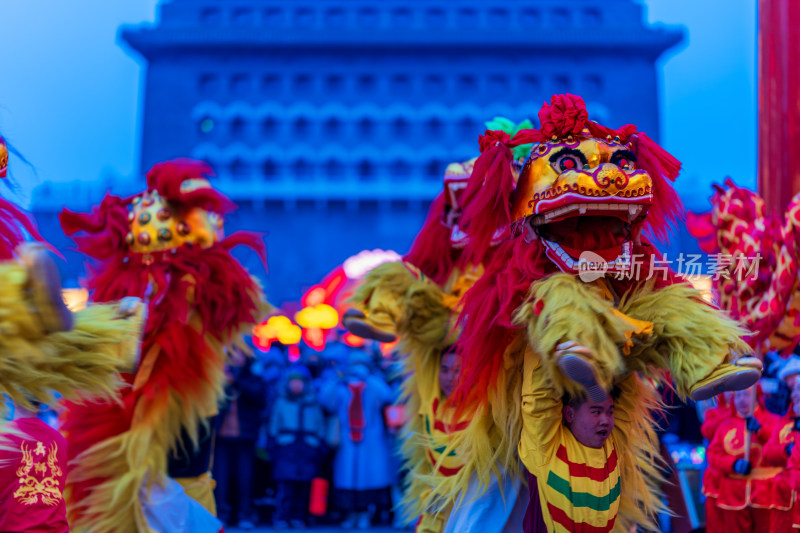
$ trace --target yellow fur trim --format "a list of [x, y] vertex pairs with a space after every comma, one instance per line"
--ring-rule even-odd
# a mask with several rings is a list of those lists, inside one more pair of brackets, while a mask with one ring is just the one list
[[[75, 519], [70, 525], [76, 529], [85, 529], [94, 533], [134, 533], [148, 530], [139, 499], [139, 491], [146, 479], [149, 487], [163, 479], [167, 472], [168, 454], [176, 452], [180, 448], [197, 446], [200, 427], [207, 424], [207, 418], [217, 412], [217, 407], [223, 395], [225, 347], [244, 346], [242, 336], [249, 332], [254, 324], [241, 324], [239, 331], [230, 332], [224, 343], [209, 334], [204, 335], [210, 352], [217, 356], [203, 358], [209, 380], [194, 386], [203, 390], [202, 394], [193, 394], [193, 398], [202, 398], [202, 401], [188, 400], [176, 388], [153, 390], [151, 394], [142, 396], [136, 404], [130, 429], [121, 434], [99, 442], [74, 459], [71, 465], [65, 495], [72, 517], [81, 515], [92, 517], [90, 522]], [[89, 495], [81, 501], [73, 501], [69, 484], [89, 479], [99, 480]], [[253, 322], [258, 322], [271, 307], [264, 298], [259, 288], [251, 296], [259, 308]], [[202, 326], [199, 316], [194, 315], [187, 326], [201, 332]], [[182, 428], [189, 435], [189, 442], [180, 442]]]
[[94, 305], [76, 314], [74, 328], [66, 332], [47, 334], [39, 319], [39, 315], [33, 311], [26, 297], [25, 286], [27, 275], [23, 267], [13, 263], [0, 264], [0, 350], [4, 354], [0, 361], [0, 389], [15, 401], [26, 405], [29, 396], [49, 404], [55, 402], [52, 395], [54, 391], [69, 399], [76, 399], [78, 394], [114, 399], [118, 383], [117, 370], [128, 370], [134, 359], [142, 326], [142, 314], [124, 320], [119, 318], [117, 304]]
[[[472, 479], [478, 482], [476, 497], [481, 497], [493, 478], [498, 479], [509, 477], [522, 480], [522, 473], [517, 455], [517, 445], [522, 426], [521, 410], [522, 366], [522, 357], [525, 347], [525, 338], [520, 334], [504, 354], [504, 363], [495, 385], [488, 393], [488, 403], [467, 414], [468, 426], [433, 445], [446, 447], [442, 457], [454, 449], [465, 463], [456, 475], [446, 477], [436, 474], [436, 468], [420, 476], [421, 481], [432, 489], [421, 495], [414, 508], [435, 513], [442, 510], [472, 503], [463, 498]], [[430, 442], [419, 442], [419, 446], [431, 446]]]
[[182, 486], [186, 494], [199, 503], [214, 516], [218, 515], [214, 496], [214, 490], [216, 483], [212, 477], [211, 472], [205, 472], [199, 476], [188, 478], [174, 478], [174, 480]]
[[[598, 291], [567, 274], [555, 274], [532, 284], [527, 301], [515, 314], [514, 319], [516, 325], [527, 328], [527, 336], [534, 351], [540, 354], [552, 355], [558, 344], [570, 340], [591, 348], [595, 356], [593, 361], [598, 372], [598, 381], [608, 391], [616, 378], [627, 371], [619, 346], [625, 344], [636, 327], [614, 308], [613, 302], [598, 295]], [[583, 388], [565, 377], [552, 357], [543, 357], [542, 362], [553, 379], [555, 391], [559, 395], [568, 392], [573, 395], [582, 394]]]
[[[627, 368], [630, 358], [623, 358], [621, 351], [633, 336], [646, 334], [651, 325], [639, 320], [633, 320], [614, 309], [613, 303], [602, 296], [602, 292], [566, 274], [556, 274], [532, 285], [528, 300], [516, 313], [515, 322], [520, 326], [526, 326], [529, 344], [540, 357], [549, 378], [549, 383], [558, 394], [583, 392], [578, 385], [564, 377], [553, 355], [558, 344], [569, 339], [591, 348], [596, 356], [593, 361], [603, 384], [610, 389], [613, 384], [620, 388], [620, 396], [615, 402], [616, 425], [613, 431], [621, 466], [621, 491], [620, 507], [614, 531], [627, 531], [635, 524], [657, 531], [656, 515], [663, 507], [659, 486], [663, 477], [657, 438], [654, 431], [653, 413], [662, 408], [659, 394], [652, 385]], [[641, 337], [636, 336], [635, 344]]]
[[731, 362], [732, 350], [740, 354], [751, 353], [750, 347], [741, 339], [748, 332], [720, 311], [704, 303], [699, 292], [687, 284], [677, 284], [654, 290], [651, 283], [627, 295], [619, 305], [622, 311], [636, 318], [651, 321], [654, 325], [653, 335], [635, 343], [627, 360], [629, 369], [645, 372], [654, 367], [670, 371], [677, 391], [684, 398], [688, 396], [693, 385], [708, 376], [721, 364]]

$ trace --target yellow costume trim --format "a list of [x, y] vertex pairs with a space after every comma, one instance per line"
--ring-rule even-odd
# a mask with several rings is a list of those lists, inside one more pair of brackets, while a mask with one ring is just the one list
[[26, 405], [30, 396], [46, 403], [54, 402], [53, 391], [69, 399], [76, 399], [79, 394], [89, 397], [115, 398], [119, 383], [117, 371], [131, 369], [136, 355], [143, 319], [142, 312], [129, 319], [121, 319], [117, 304], [93, 305], [76, 314], [74, 327], [71, 331], [48, 334], [40, 318], [40, 314], [27, 299], [28, 274], [24, 266], [15, 262], [0, 263], [0, 350], [4, 354], [0, 361], [0, 389], [16, 402]]
[[635, 344], [626, 360], [629, 369], [648, 373], [648, 368], [655, 367], [670, 370], [677, 392], [684, 398], [689, 396], [693, 386], [711, 375], [719, 366], [732, 361], [732, 350], [741, 355], [752, 351], [741, 338], [748, 334], [746, 330], [722, 312], [711, 307], [702, 300], [699, 291], [686, 284], [677, 284], [654, 290], [651, 284], [645, 284], [626, 296], [619, 306], [624, 313], [653, 322], [653, 336]]
[[558, 397], [566, 391], [580, 393], [579, 386], [564, 377], [553, 355], [558, 344], [567, 340], [573, 340], [592, 349], [596, 356], [593, 362], [603, 383], [618, 386], [621, 395], [615, 402], [616, 423], [612, 434], [620, 461], [621, 499], [614, 531], [628, 531], [634, 523], [657, 531], [656, 516], [663, 507], [659, 487], [662, 475], [659, 451], [652, 414], [662, 407], [659, 394], [651, 384], [625, 368], [628, 358], [623, 358], [621, 351], [632, 335], [645, 334], [647, 328], [637, 333], [640, 322], [627, 320], [625, 316], [613, 311], [612, 304], [591, 288], [567, 274], [556, 274], [532, 285], [527, 302], [518, 311], [515, 317], [516, 324], [527, 328], [527, 341], [532, 349], [530, 357], [539, 357], [547, 375], [547, 385]]
[[174, 480], [182, 486], [186, 494], [195, 500], [208, 510], [212, 515], [216, 516], [217, 512], [214, 496], [214, 490], [216, 483], [212, 477], [211, 472], [206, 472], [199, 476], [188, 478], [174, 478]]
[[[488, 410], [471, 418], [465, 430], [437, 437], [442, 441], [432, 440], [425, 432], [423, 412], [439, 394], [438, 372], [443, 350], [455, 341], [457, 334], [452, 327], [456, 320], [450, 307], [457, 307], [457, 300], [481, 274], [483, 268], [477, 267], [466, 272], [454, 271], [445, 290], [426, 278], [411, 265], [399, 262], [382, 264], [369, 272], [350, 301], [366, 314], [366, 324], [381, 331], [393, 333], [399, 337], [398, 351], [405, 355], [403, 397], [412, 416], [403, 431], [404, 439], [401, 451], [405, 466], [410, 469], [409, 482], [400, 505], [405, 521], [415, 521], [422, 515], [426, 524], [444, 524], [452, 506], [459, 503], [473, 476], [477, 475], [484, 490], [489, 484], [492, 476], [501, 477], [500, 464], [506, 467], [506, 475], [519, 476], [520, 471], [516, 457], [516, 440], [505, 435], [519, 435], [519, 426], [501, 431], [495, 423], [505, 418], [493, 417]], [[504, 398], [493, 398], [493, 405], [519, 412], [518, 401], [521, 379], [502, 373], [497, 389]], [[445, 477], [437, 472], [442, 460], [453, 450], [465, 464], [456, 475]], [[436, 466], [431, 466], [427, 451], [433, 446], [445, 447]], [[511, 368], [512, 362], [508, 360], [506, 368]]]

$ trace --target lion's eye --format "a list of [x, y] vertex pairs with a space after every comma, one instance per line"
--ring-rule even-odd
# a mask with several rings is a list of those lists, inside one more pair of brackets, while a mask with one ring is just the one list
[[580, 151], [573, 149], [563, 149], [552, 155], [550, 161], [551, 166], [559, 173], [586, 168], [588, 163], [585, 156]]
[[636, 156], [631, 152], [627, 150], [621, 150], [614, 153], [610, 158], [609, 162], [616, 165], [623, 170], [630, 171], [635, 169]]

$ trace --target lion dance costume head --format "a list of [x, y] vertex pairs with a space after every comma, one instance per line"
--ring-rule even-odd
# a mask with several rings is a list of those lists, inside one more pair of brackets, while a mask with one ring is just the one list
[[[138, 531], [147, 530], [139, 499], [140, 487], [157, 482], [168, 474], [168, 454], [195, 447], [208, 418], [214, 415], [222, 397], [226, 346], [239, 343], [242, 335], [262, 319], [268, 308], [259, 285], [231, 255], [230, 249], [241, 244], [256, 250], [265, 261], [265, 249], [259, 234], [240, 232], [224, 237], [223, 217], [236, 206], [209, 184], [210, 168], [199, 161], [175, 160], [155, 165], [147, 174], [147, 190], [126, 199], [109, 195], [88, 215], [64, 210], [60, 218], [65, 232], [73, 237], [79, 250], [94, 260], [87, 283], [94, 301], [105, 301], [131, 295], [147, 299], [149, 314], [137, 373], [126, 377], [131, 387], [123, 391], [121, 404], [70, 405], [64, 416], [64, 430], [71, 440], [70, 455], [77, 463], [68, 482], [72, 521], [93, 531]], [[210, 496], [210, 490], [201, 489], [202, 499]], [[109, 458], [107, 449], [122, 450]]]
[[[682, 212], [681, 201], [670, 183], [677, 178], [681, 163], [632, 125], [613, 129], [591, 121], [582, 98], [568, 94], [555, 96], [539, 110], [540, 128], [519, 131], [512, 137], [501, 131], [487, 131], [480, 139], [481, 154], [464, 191], [465, 205], [460, 224], [468, 239], [462, 253], [466, 258], [484, 258], [485, 272], [462, 299], [458, 348], [463, 358], [460, 384], [451, 400], [463, 416], [488, 412], [514, 446], [521, 432], [520, 399], [531, 391], [530, 373], [521, 369], [541, 367], [554, 397], [585, 394], [583, 387], [559, 362], [555, 347], [568, 340], [591, 348], [592, 358], [586, 363], [605, 392], [616, 386], [623, 391], [615, 403], [619, 415], [614, 433], [619, 455], [627, 457], [621, 472], [627, 486], [622, 495], [618, 523], [621, 531], [634, 523], [651, 525], [661, 502], [654, 480], [660, 475], [651, 458], [658, 452], [651, 415], [661, 405], [652, 383], [672, 381], [679, 395], [701, 400], [723, 391], [750, 387], [760, 376], [760, 362], [751, 358], [736, 360], [736, 354], [750, 351], [742, 339], [745, 329], [702, 300], [702, 295], [669, 267], [652, 242], [665, 240]], [[484, 437], [474, 421], [458, 444], [463, 453], [478, 453]], [[512, 172], [513, 148], [526, 143], [532, 146], [518, 177]], [[509, 228], [508, 238], [494, 246], [498, 228]], [[603, 268], [585, 273], [587, 263]]]

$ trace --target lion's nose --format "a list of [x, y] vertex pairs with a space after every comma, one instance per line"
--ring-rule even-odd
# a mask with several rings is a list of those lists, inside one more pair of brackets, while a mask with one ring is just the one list
[[598, 172], [596, 181], [599, 186], [606, 190], [609, 194], [614, 195], [628, 186], [629, 179], [626, 173], [621, 170], [617, 165], [610, 163], [604, 163], [600, 168]]

